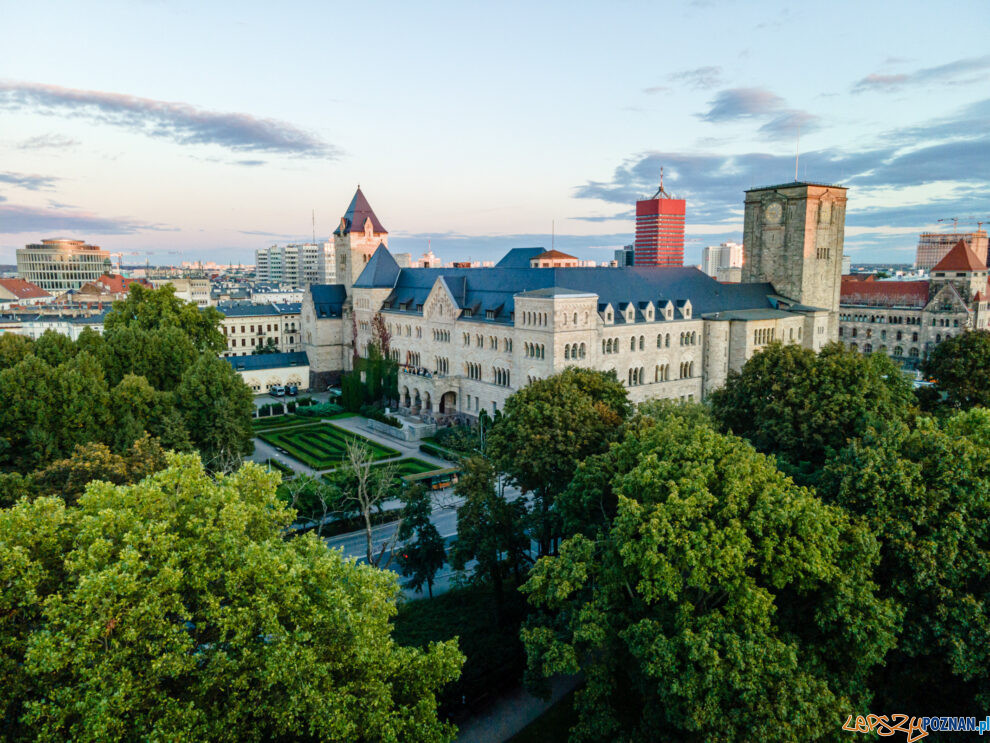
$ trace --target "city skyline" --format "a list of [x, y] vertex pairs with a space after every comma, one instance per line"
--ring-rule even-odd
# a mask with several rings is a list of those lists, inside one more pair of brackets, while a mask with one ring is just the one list
[[0, 263], [13, 263], [16, 247], [60, 235], [138, 254], [125, 262], [253, 261], [254, 250], [272, 244], [311, 239], [314, 209], [317, 240], [332, 232], [358, 182], [389, 231], [392, 250], [419, 254], [430, 246], [441, 259], [487, 259], [521, 245], [554, 245], [579, 257], [608, 260], [616, 246], [633, 242], [635, 201], [655, 191], [661, 165], [669, 192], [687, 200], [685, 263], [699, 263], [702, 246], [741, 239], [744, 189], [794, 180], [796, 145], [801, 142], [797, 178], [849, 187], [846, 251], [854, 260], [912, 262], [919, 232], [951, 229], [951, 217], [983, 219], [990, 211], [985, 195], [990, 177], [978, 166], [990, 158], [990, 56], [975, 52], [990, 26], [976, 1], [960, 11], [975, 21], [953, 32], [953, 44], [933, 44], [931, 35], [945, 14], [928, 4], [860, 6], [841, 2], [822, 7], [718, 2], [693, 2], [675, 9], [638, 4], [596, 9], [558, 5], [500, 5], [498, 10], [441, 4], [420, 8], [383, 4], [331, 8], [300, 4], [275, 17], [261, 4], [228, 9], [173, 3], [74, 7], [43, 3], [11, 7], [0, 38], [8, 54], [1, 74]]

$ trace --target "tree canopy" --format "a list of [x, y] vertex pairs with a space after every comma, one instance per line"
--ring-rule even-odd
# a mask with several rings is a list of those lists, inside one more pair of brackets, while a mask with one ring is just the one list
[[797, 345], [773, 343], [747, 361], [740, 373], [730, 372], [726, 385], [712, 394], [710, 399], [714, 416], [724, 429], [749, 440], [758, 450], [778, 456], [784, 469], [804, 483], [814, 483], [829, 453], [843, 448], [849, 440], [863, 434], [869, 426], [880, 422], [906, 420], [912, 413], [913, 396], [910, 383], [894, 363], [882, 353], [866, 355], [845, 349], [839, 344], [830, 344], [817, 353]]
[[879, 547], [868, 531], [790, 480], [746, 442], [672, 415], [661, 426], [646, 419], [617, 446], [589, 462], [616, 493], [616, 515], [597, 539], [579, 534], [563, 541], [558, 556], [540, 559], [523, 589], [539, 611], [523, 631], [532, 678], [583, 671], [587, 683], [575, 699], [580, 718], [571, 741], [682, 739], [732, 741], [806, 741], [834, 737], [838, 718], [868, 701], [867, 675], [893, 643], [897, 614], [893, 603], [879, 599], [870, 578]]
[[496, 468], [524, 491], [536, 495], [533, 507], [534, 538], [540, 543], [540, 554], [548, 554], [559, 535], [559, 521], [552, 510], [555, 498], [569, 483], [580, 461], [589, 456], [603, 451], [619, 436], [630, 409], [625, 389], [613, 374], [572, 367], [545, 379], [535, 381], [510, 396], [505, 405], [503, 414], [487, 436], [486, 451]]
[[976, 330], [962, 333], [939, 343], [922, 363], [921, 369], [925, 376], [936, 381], [935, 389], [944, 395], [946, 404], [951, 408], [966, 409], [975, 406], [990, 407], [990, 331]]
[[193, 303], [184, 301], [176, 297], [174, 287], [167, 285], [157, 289], [150, 289], [140, 284], [130, 284], [127, 297], [123, 300], [114, 303], [113, 307], [104, 320], [105, 333], [110, 333], [122, 327], [132, 327], [144, 330], [156, 330], [168, 327], [178, 328], [188, 337], [198, 351], [209, 351], [215, 354], [221, 353], [226, 347], [226, 341], [219, 327], [224, 316], [214, 307], [200, 308]]
[[292, 514], [275, 496], [277, 477], [250, 463], [230, 476], [209, 477], [195, 455], [172, 455], [167, 468], [132, 486], [91, 483], [75, 509], [54, 498], [24, 500], [0, 512], [0, 672], [0, 722], [5, 739], [103, 741], [156, 740], [248, 741], [329, 740], [449, 741], [454, 729], [436, 717], [436, 693], [456, 676], [463, 659], [453, 641], [417, 649], [398, 646], [390, 637], [397, 590], [396, 576], [344, 559], [313, 536], [283, 539]]
[[981, 408], [955, 415], [942, 423], [923, 418], [912, 431], [903, 425], [868, 431], [863, 438], [853, 442], [829, 463], [819, 491], [823, 498], [864, 519], [881, 544], [881, 559], [875, 576], [882, 593], [904, 608], [904, 622], [897, 645], [875, 685], [886, 703], [898, 707], [917, 708], [926, 705], [963, 715], [967, 709], [990, 704], [990, 647], [986, 641], [990, 634], [990, 411]]

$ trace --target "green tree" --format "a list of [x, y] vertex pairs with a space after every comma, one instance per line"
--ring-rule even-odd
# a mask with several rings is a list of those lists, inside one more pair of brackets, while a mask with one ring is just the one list
[[59, 456], [67, 456], [76, 445], [96, 441], [106, 441], [111, 439], [113, 432], [112, 408], [109, 388], [99, 362], [87, 352], [81, 352], [55, 369], [55, 386], [52, 403], [51, 414], [56, 417], [50, 423], [51, 434], [56, 443], [56, 450]]
[[250, 420], [254, 409], [253, 394], [236, 373], [228, 362], [209, 354], [202, 354], [183, 376], [176, 393], [176, 408], [180, 412], [193, 445], [200, 451], [207, 466], [216, 471], [228, 470], [238, 465], [242, 456], [253, 451], [253, 431]]
[[921, 370], [927, 378], [936, 380], [935, 390], [944, 394], [946, 406], [956, 409], [967, 409], [975, 406], [990, 407], [990, 330], [977, 330], [963, 333], [940, 342], [922, 363]]
[[523, 590], [538, 609], [522, 632], [532, 679], [582, 671], [587, 682], [575, 699], [580, 718], [571, 741], [627, 740], [809, 741], [835, 738], [838, 719], [868, 703], [867, 675], [893, 643], [896, 609], [877, 597], [870, 577], [879, 549], [867, 530], [796, 484], [744, 441], [673, 416], [662, 424], [646, 422], [596, 462], [617, 494], [616, 514], [607, 530], [594, 540], [580, 534], [563, 541], [559, 556], [543, 558], [535, 565]]
[[150, 289], [139, 284], [130, 284], [127, 299], [116, 302], [104, 321], [105, 332], [110, 333], [122, 327], [135, 327], [145, 330], [155, 330], [170, 327], [178, 328], [190, 339], [198, 351], [219, 354], [226, 349], [226, 340], [219, 328], [224, 316], [214, 307], [200, 308], [194, 303], [175, 298], [174, 287], [169, 285], [156, 289]]
[[43, 462], [59, 456], [58, 443], [53, 430], [59, 425], [58, 411], [55, 405], [57, 382], [55, 370], [34, 355], [30, 354], [13, 366], [0, 371], [0, 429], [8, 445], [0, 448], [2, 463], [22, 473], [28, 472]]
[[416, 484], [407, 489], [403, 496], [404, 505], [401, 524], [398, 533], [398, 539], [403, 542], [398, 560], [401, 574], [408, 579], [406, 586], [419, 593], [425, 584], [431, 599], [435, 575], [442, 567], [447, 557], [443, 539], [431, 520], [432, 510], [432, 499], [430, 494], [422, 485]]
[[104, 361], [106, 357], [106, 340], [103, 334], [90, 327], [85, 327], [80, 333], [75, 342], [77, 352], [86, 351], [103, 364], [105, 373], [107, 373]]
[[160, 740], [244, 741], [331, 740], [439, 741], [452, 739], [453, 727], [437, 718], [436, 693], [456, 676], [463, 660], [454, 642], [432, 643], [423, 650], [396, 645], [390, 634], [398, 586], [394, 575], [348, 561], [313, 536], [283, 539], [292, 514], [275, 496], [278, 477], [251, 463], [229, 477], [210, 478], [194, 455], [172, 456], [169, 467], [133, 486], [92, 483], [75, 509], [52, 497], [22, 502], [0, 513], [0, 655], [3, 734], [7, 739], [101, 741]]
[[517, 586], [521, 581], [521, 567], [528, 557], [529, 540], [525, 533], [526, 509], [521, 499], [510, 501], [496, 490], [495, 473], [491, 463], [481, 457], [465, 458], [462, 463], [462, 472], [455, 487], [455, 494], [465, 499], [457, 511], [457, 538], [451, 547], [450, 560], [454, 569], [463, 570], [468, 562], [476, 560], [475, 574], [490, 584], [494, 593], [497, 619], [501, 617], [504, 600], [504, 584], [509, 575], [514, 575]]
[[829, 344], [818, 354], [800, 346], [774, 343], [752, 357], [738, 373], [730, 371], [726, 385], [710, 396], [713, 414], [725, 430], [746, 438], [760, 451], [778, 456], [783, 469], [804, 484], [814, 484], [829, 453], [843, 448], [849, 440], [862, 435], [870, 425], [908, 419], [912, 413], [913, 396], [910, 383], [885, 354], [864, 355], [845, 349], [839, 344]]
[[906, 612], [897, 648], [891, 652], [875, 683], [886, 708], [935, 708], [956, 713], [990, 704], [990, 645], [986, 642], [990, 634], [990, 411], [980, 408], [951, 417], [941, 424], [931, 419], [921, 419], [913, 431], [902, 425], [871, 431], [852, 443], [829, 463], [820, 491], [823, 497], [864, 519], [881, 544], [881, 560], [876, 579], [883, 594], [897, 601]]
[[114, 449], [124, 450], [146, 433], [156, 437], [165, 433], [167, 417], [175, 412], [174, 398], [170, 393], [155, 390], [144, 377], [128, 374], [113, 388], [111, 395], [114, 402], [115, 420], [113, 439]]
[[267, 338], [265, 345], [261, 346], [261, 345], [255, 347], [252, 351], [252, 355], [259, 355], [279, 353], [280, 352], [277, 342], [272, 338]]
[[0, 371], [12, 367], [24, 359], [28, 354], [32, 353], [33, 342], [30, 338], [13, 333], [8, 332], [4, 333], [0, 333]]
[[532, 383], [510, 396], [504, 407], [504, 414], [486, 436], [486, 451], [498, 469], [525, 492], [533, 494], [533, 537], [539, 544], [540, 555], [550, 554], [560, 534], [559, 516], [553, 509], [555, 500], [571, 480], [579, 462], [591, 455], [604, 451], [620, 434], [629, 408], [625, 390], [613, 374], [570, 368], [561, 373]]
[[199, 355], [192, 340], [179, 328], [167, 327], [149, 330], [134, 326], [118, 328], [107, 333], [103, 364], [110, 384], [116, 386], [128, 373], [145, 377], [154, 389], [170, 391], [177, 387], [185, 370], [195, 362]]
[[98, 480], [118, 485], [135, 483], [166, 466], [165, 453], [157, 441], [146, 436], [137, 440], [123, 455], [112, 452], [106, 445], [99, 443], [78, 444], [70, 456], [52, 463], [32, 474], [31, 479], [35, 493], [39, 495], [60, 497], [69, 505], [74, 505], [90, 482]]
[[76, 354], [77, 350], [76, 346], [68, 336], [51, 329], [46, 329], [34, 343], [32, 351], [36, 356], [53, 368], [72, 359]]

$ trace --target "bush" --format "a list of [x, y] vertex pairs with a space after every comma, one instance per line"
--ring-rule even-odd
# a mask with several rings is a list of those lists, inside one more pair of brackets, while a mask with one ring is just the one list
[[266, 417], [271, 415], [272, 408], [271, 404], [262, 404], [258, 409], [257, 413], [259, 417]]
[[311, 397], [305, 396], [297, 399], [296, 402], [297, 406], [302, 407], [310, 406], [316, 404], [316, 400]]
[[402, 424], [398, 419], [390, 415], [385, 414], [383, 410], [373, 405], [363, 405], [360, 409], [360, 415], [372, 419], [376, 420], [396, 428], [401, 428]]
[[286, 405], [287, 412], [292, 413], [296, 411], [297, 407], [297, 403], [293, 401], [289, 401]]
[[459, 458], [459, 453], [445, 449], [429, 443], [421, 443], [419, 446], [420, 451], [450, 461], [457, 461]]
[[296, 409], [296, 415], [302, 417], [313, 417], [317, 418], [324, 417], [328, 417], [344, 411], [343, 408], [337, 404], [326, 402], [328, 403], [315, 403], [306, 407]]
[[479, 440], [479, 433], [476, 426], [464, 425], [457, 425], [439, 429], [433, 438], [438, 445], [444, 448], [461, 453], [468, 454], [473, 453], [478, 450]]

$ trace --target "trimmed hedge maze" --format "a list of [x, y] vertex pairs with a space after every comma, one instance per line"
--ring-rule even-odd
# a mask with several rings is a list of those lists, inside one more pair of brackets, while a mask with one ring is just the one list
[[337, 427], [331, 424], [321, 423], [315, 425], [281, 431], [271, 431], [259, 434], [261, 440], [287, 452], [291, 456], [316, 470], [330, 469], [338, 466], [345, 456], [347, 444], [352, 441], [359, 440], [368, 446], [375, 460], [385, 459], [398, 456], [399, 452]]

